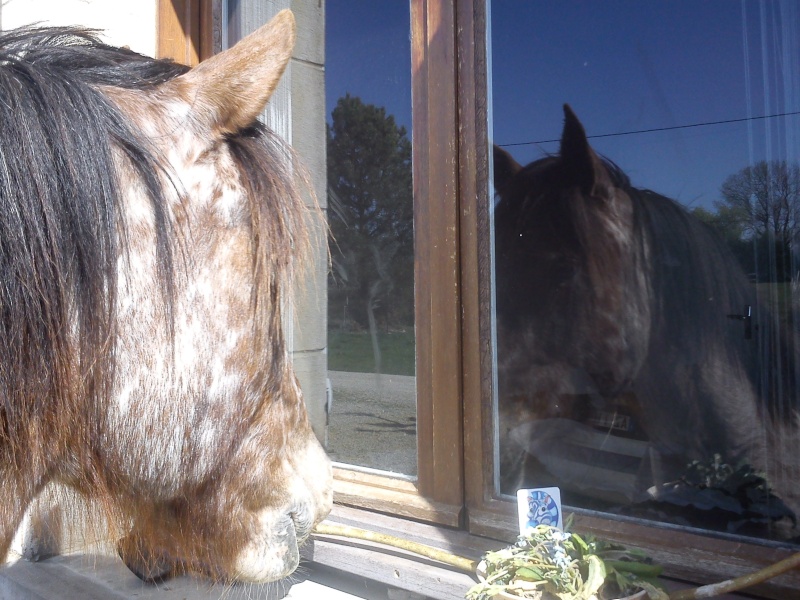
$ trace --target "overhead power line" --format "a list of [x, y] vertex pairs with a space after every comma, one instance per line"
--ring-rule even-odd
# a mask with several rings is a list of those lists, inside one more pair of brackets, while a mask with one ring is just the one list
[[[769, 119], [800, 115], [800, 111], [794, 111], [769, 115], [705, 122], [690, 124], [646, 129], [613, 133], [600, 134], [587, 136], [588, 139], [592, 139], [614, 137], [667, 131], [674, 130], [694, 128], [717, 125]], [[502, 147], [507, 147], [548, 143], [559, 142], [561, 139], [550, 139], [546, 140], [497, 144]]]

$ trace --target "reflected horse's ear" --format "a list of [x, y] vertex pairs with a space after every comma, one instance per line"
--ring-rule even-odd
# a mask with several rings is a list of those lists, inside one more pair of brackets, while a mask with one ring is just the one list
[[223, 134], [234, 133], [252, 124], [261, 112], [275, 89], [291, 57], [296, 35], [295, 18], [290, 10], [282, 10], [268, 23], [241, 40], [233, 47], [208, 59], [190, 71], [165, 85], [175, 87], [174, 91], [189, 102], [192, 108], [193, 117], [200, 127], [206, 127], [214, 133]]
[[613, 185], [605, 166], [589, 144], [584, 128], [569, 105], [565, 104], [563, 108], [565, 117], [560, 146], [560, 158], [569, 181], [580, 188], [584, 195], [606, 199], [611, 198]]
[[522, 168], [509, 153], [497, 145], [493, 145], [494, 181], [495, 191], [501, 193], [511, 180]]

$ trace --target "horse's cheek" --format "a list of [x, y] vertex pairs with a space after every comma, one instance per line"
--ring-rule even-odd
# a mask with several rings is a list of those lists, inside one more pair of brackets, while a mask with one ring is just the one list
[[[246, 543], [234, 558], [229, 570], [239, 580], [262, 582], [281, 578], [296, 568], [299, 557], [298, 547], [306, 540], [314, 526], [327, 516], [332, 506], [332, 475], [330, 461], [307, 423], [295, 428], [295, 435], [288, 441], [289, 447], [284, 450], [277, 461], [272, 449], [264, 446], [265, 439], [255, 436], [244, 446], [237, 462], [247, 471], [240, 474], [248, 483], [239, 495], [244, 501], [238, 521], [245, 523]], [[241, 483], [232, 480], [231, 487], [238, 487]], [[261, 462], [256, 459], [260, 454]]]

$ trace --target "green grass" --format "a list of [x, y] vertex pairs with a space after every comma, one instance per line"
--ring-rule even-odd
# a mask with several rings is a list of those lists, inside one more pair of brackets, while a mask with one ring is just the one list
[[[368, 332], [351, 333], [336, 331], [329, 331], [328, 336], [329, 351], [328, 360], [328, 370], [355, 372], [374, 373], [376, 369], [373, 355], [371, 338]], [[415, 375], [415, 344], [413, 327], [407, 331], [378, 334], [379, 345], [381, 352], [381, 373], [397, 375]]]

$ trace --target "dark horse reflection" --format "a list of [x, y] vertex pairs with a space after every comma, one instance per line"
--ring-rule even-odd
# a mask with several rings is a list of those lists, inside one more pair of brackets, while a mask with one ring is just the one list
[[728, 250], [711, 229], [673, 201], [650, 191], [635, 189], [619, 168], [595, 154], [577, 117], [567, 105], [559, 154], [520, 167], [508, 153], [495, 146], [496, 292], [501, 470], [501, 486], [506, 493], [525, 486], [558, 485], [585, 498], [626, 505], [667, 495], [670, 483], [685, 477], [688, 464], [747, 465], [750, 473], [762, 474], [780, 516], [800, 509], [800, 472], [797, 459], [795, 357], [765, 311], [759, 308], [755, 289]]

